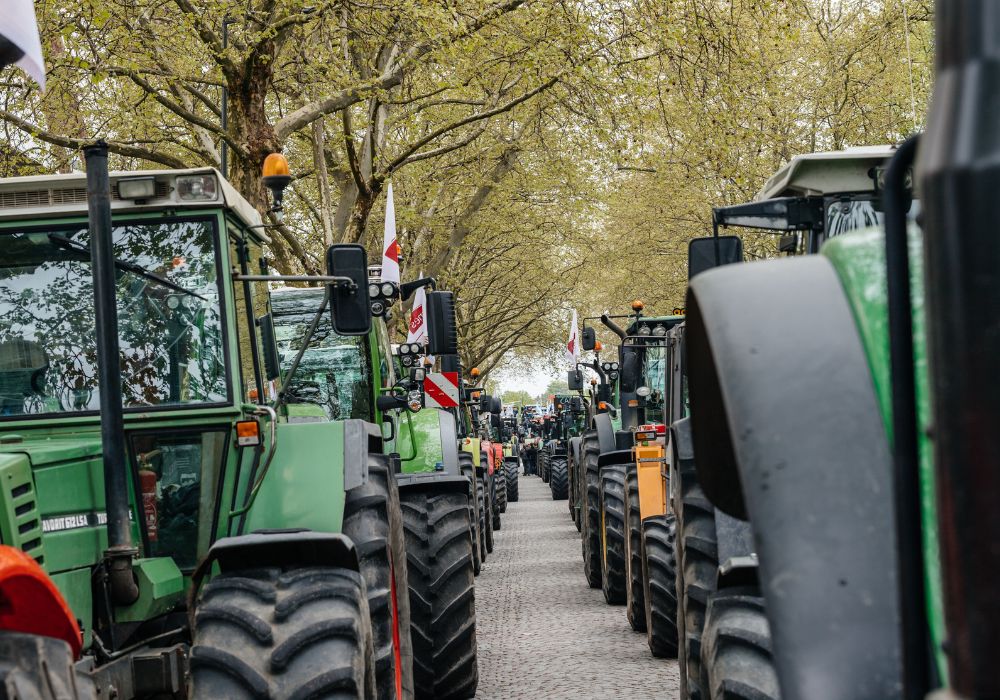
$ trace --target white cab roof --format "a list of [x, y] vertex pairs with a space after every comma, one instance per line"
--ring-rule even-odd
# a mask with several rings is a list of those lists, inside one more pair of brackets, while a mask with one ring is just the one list
[[[118, 171], [110, 173], [113, 211], [131, 210], [139, 212], [166, 209], [197, 209], [227, 207], [249, 227], [261, 224], [260, 214], [216, 169], [207, 167], [181, 170]], [[82, 172], [73, 173], [7, 178], [0, 178], [0, 220], [35, 218], [87, 213], [86, 174]], [[179, 198], [174, 183], [179, 176], [213, 174], [219, 184], [217, 198], [213, 201], [187, 201]], [[156, 195], [140, 204], [118, 198], [116, 184], [121, 178], [155, 177]], [[260, 228], [255, 232], [260, 236]]]
[[896, 147], [891, 144], [850, 148], [839, 151], [805, 154], [794, 157], [771, 177], [757, 195], [756, 200], [764, 200], [784, 196], [806, 196], [838, 193], [870, 191], [874, 189], [874, 183], [870, 175], [871, 168], [882, 165], [895, 154]]

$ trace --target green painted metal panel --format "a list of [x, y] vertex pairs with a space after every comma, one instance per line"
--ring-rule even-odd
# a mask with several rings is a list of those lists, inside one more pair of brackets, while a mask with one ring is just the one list
[[0, 509], [2, 513], [0, 520], [0, 537], [3, 543], [20, 549], [33, 557], [41, 564], [47, 567], [42, 531], [42, 520], [29, 460], [25, 455], [17, 454], [0, 455]]
[[[838, 274], [853, 312], [870, 367], [873, 382], [888, 436], [892, 440], [892, 405], [884, 234], [880, 229], [869, 229], [832, 238], [821, 251], [832, 263]], [[919, 435], [919, 444], [922, 533], [924, 548], [928, 621], [937, 669], [943, 678], [947, 678], [947, 664], [943, 649], [945, 631], [937, 522], [937, 510], [932, 445], [927, 437], [931, 422], [924, 300], [922, 236], [918, 228], [912, 226], [909, 235], [909, 246], [911, 265], [911, 300], [913, 309], [914, 359]]]
[[474, 467], [480, 467], [481, 450], [481, 440], [477, 437], [467, 437], [462, 440], [461, 447], [462, 451], [468, 452], [472, 455]]
[[341, 532], [345, 499], [344, 482], [344, 439], [343, 424], [338, 422], [312, 422], [308, 423], [280, 423], [277, 427], [277, 450], [256, 498], [247, 516], [246, 532], [262, 529], [303, 528], [324, 532]]
[[161, 557], [136, 560], [133, 564], [133, 571], [136, 577], [139, 589], [139, 597], [136, 602], [129, 606], [115, 608], [114, 616], [117, 622], [137, 622], [151, 619], [169, 612], [177, 607], [184, 601], [185, 591], [185, 579], [173, 559]]
[[89, 646], [92, 637], [93, 597], [91, 587], [91, 571], [88, 567], [51, 575], [51, 579], [62, 594], [73, 613], [82, 627], [84, 639], [83, 643], [85, 648]]
[[402, 460], [402, 472], [407, 473], [417, 473], [434, 472], [436, 464], [443, 463], [443, 454], [441, 440], [439, 409], [424, 409], [410, 415], [410, 421], [404, 422], [400, 430], [398, 441], [398, 449], [402, 455], [415, 454], [414, 458]]

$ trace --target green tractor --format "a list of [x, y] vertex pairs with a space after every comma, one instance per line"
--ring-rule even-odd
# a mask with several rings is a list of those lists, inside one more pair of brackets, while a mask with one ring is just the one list
[[[702, 435], [710, 435], [722, 445], [720, 408], [700, 408], [694, 397], [693, 367], [704, 359], [699, 353], [697, 360], [692, 339], [693, 307], [687, 303], [688, 320], [677, 332], [673, 364], [685, 370], [671, 385], [673, 412], [664, 488], [671, 496], [666, 528], [651, 534], [654, 548], [666, 548], [665, 536], [675, 545], [676, 567], [661, 567], [652, 563], [646, 585], [666, 589], [665, 580], [675, 574], [677, 614], [657, 628], [667, 637], [676, 624], [683, 698], [711, 698], [710, 661], [705, 658], [708, 610], [712, 600], [731, 594], [739, 601], [737, 617], [750, 608], [763, 611], [763, 599], [747, 581], [756, 577], [758, 550], [751, 525], [715, 500], [711, 485], [699, 477], [712, 455], [705, 441], [691, 440], [701, 417], [699, 411], [710, 411], [710, 425], [702, 427]], [[719, 236], [719, 228], [744, 227], [781, 234], [778, 250], [811, 263], [822, 259], [814, 253], [835, 248], [852, 237], [845, 235], [878, 224], [882, 217], [880, 200], [885, 161], [896, 152], [891, 146], [876, 146], [797, 156], [770, 178], [754, 202], [714, 209], [715, 236], [693, 240], [689, 249], [689, 277], [693, 277], [710, 268], [724, 266], [726, 273], [760, 268], [759, 264], [730, 266], [742, 260], [742, 241], [734, 236]], [[756, 686], [765, 698], [777, 687], [764, 670]], [[748, 322], [763, 324], [776, 311], [761, 308]], [[759, 614], [755, 623], [762, 646], [767, 640], [767, 623]], [[728, 308], [748, 312], [739, 294], [734, 292]], [[800, 278], [804, 295], [812, 282]], [[767, 664], [752, 664], [755, 669], [767, 669]], [[789, 262], [771, 261], [764, 268]], [[787, 374], [797, 383], [797, 372]], [[750, 335], [739, 347], [750, 343]], [[702, 344], [697, 352], [708, 352]], [[772, 414], [776, 426], [782, 422]]]
[[[1000, 385], [991, 378], [1000, 348], [997, 335], [1000, 283], [994, 209], [998, 173], [992, 90], [983, 81], [996, 60], [986, 37], [1000, 29], [992, 3], [970, 2], [937, 4], [937, 79], [925, 135], [906, 141], [877, 172], [876, 227], [829, 239], [813, 257], [729, 267], [699, 275], [689, 286], [687, 334], [693, 452], [698, 481], [712, 504], [750, 527], [756, 557], [738, 585], [719, 587], [709, 595], [701, 650], [706, 691], [719, 698], [727, 687], [748, 687], [759, 697], [987, 698], [1000, 696], [995, 660], [1000, 652], [1000, 599], [995, 582], [1000, 566], [996, 465], [1000, 460]], [[738, 641], [750, 627], [759, 632], [751, 645]]]
[[[377, 363], [367, 373], [345, 370], [357, 382], [325, 407], [299, 402], [313, 368], [304, 367], [305, 384], [296, 386], [299, 368], [321, 322], [329, 322], [328, 340], [364, 364], [375, 358], [366, 256], [361, 246], [332, 246], [327, 255], [328, 275], [306, 279], [268, 275], [262, 254], [268, 231], [255, 210], [213, 169], [108, 174], [106, 146], [86, 150], [87, 173], [0, 180], [0, 467], [0, 536], [14, 556], [38, 563], [36, 595], [25, 596], [15, 576], [0, 579], [9, 610], [37, 624], [5, 627], [3, 678], [25, 697], [66, 697], [52, 688], [77, 688], [67, 696], [91, 697], [95, 685], [105, 697], [241, 698], [335, 693], [345, 697], [409, 698], [413, 693], [406, 551], [393, 463], [394, 440], [380, 431], [385, 406], [376, 396], [380, 379]], [[323, 301], [299, 324], [301, 349], [282, 372], [267, 282], [293, 280], [324, 284]], [[283, 157], [268, 157], [264, 180], [275, 194], [275, 210], [290, 179]], [[39, 619], [36, 611], [61, 608], [64, 614]]]
[[[419, 285], [434, 281], [425, 279], [403, 285], [398, 291], [393, 284], [370, 279], [369, 289], [375, 321], [367, 337], [338, 337], [324, 318], [313, 332], [313, 340], [298, 364], [297, 378], [290, 388], [292, 409], [303, 415], [334, 419], [363, 411], [375, 404], [397, 449], [391, 456], [397, 484], [410, 573], [408, 577], [414, 677], [417, 698], [471, 697], [475, 692], [477, 677], [472, 539], [454, 537], [461, 528], [469, 535], [471, 524], [466, 507], [471, 484], [459, 471], [457, 435], [454, 415], [445, 410], [424, 409], [426, 382], [433, 382], [435, 397], [449, 376], [428, 373], [420, 359], [429, 347], [414, 343], [390, 348], [385, 320], [398, 297], [407, 298]], [[323, 300], [323, 290], [299, 289], [271, 292], [271, 307], [283, 371], [297, 353], [307, 324]], [[454, 317], [451, 293], [433, 291], [427, 295], [427, 311], [435, 353], [453, 349]]]
[[586, 418], [587, 408], [582, 395], [558, 394], [553, 397], [553, 412], [550, 419], [543, 424], [547, 432], [545, 446], [548, 453], [547, 464], [549, 485], [553, 500], [569, 500], [569, 478], [568, 463], [570, 442], [582, 434]]

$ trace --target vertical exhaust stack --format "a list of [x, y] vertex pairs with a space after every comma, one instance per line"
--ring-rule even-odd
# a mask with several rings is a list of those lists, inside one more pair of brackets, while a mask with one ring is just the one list
[[934, 449], [942, 567], [949, 646], [949, 683], [962, 697], [995, 697], [1000, 695], [1000, 678], [994, 665], [1000, 656], [1000, 550], [1000, 508], [1000, 382], [996, 378], [996, 364], [1000, 354], [1000, 237], [995, 193], [1000, 189], [1000, 124], [997, 120], [996, 95], [1000, 93], [1000, 4], [987, 0], [945, 1], [936, 4], [936, 81], [926, 134], [922, 137], [918, 165], [923, 210], [929, 355], [931, 369]]
[[108, 574], [109, 590], [112, 602], [117, 605], [129, 605], [137, 600], [139, 593], [132, 569], [132, 559], [138, 553], [131, 540], [128, 485], [126, 469], [119, 344], [109, 179], [106, 142], [100, 141], [84, 150], [87, 172], [88, 217], [96, 317], [96, 337], [100, 399], [101, 426], [108, 539], [108, 548], [104, 555]]

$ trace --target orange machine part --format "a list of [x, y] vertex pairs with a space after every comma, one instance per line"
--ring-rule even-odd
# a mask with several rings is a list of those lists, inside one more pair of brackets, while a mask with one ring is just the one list
[[75, 617], [55, 585], [33, 558], [13, 547], [0, 545], [0, 629], [51, 637], [64, 640], [70, 645], [75, 658], [79, 657], [82, 647], [82, 636]]
[[635, 446], [634, 453], [636, 458], [640, 506], [640, 515], [641, 519], [656, 515], [663, 515], [667, 513], [666, 502], [666, 484], [662, 470], [665, 453], [664, 447], [658, 444], [653, 444], [644, 446]]

